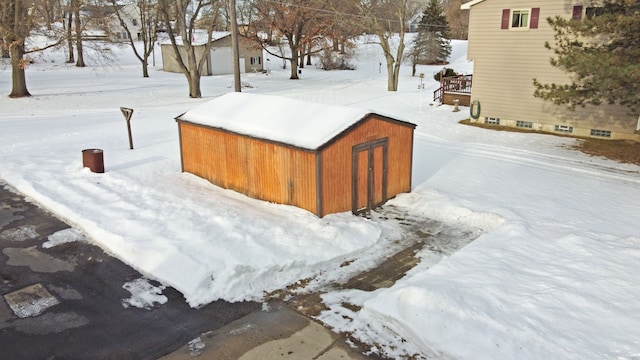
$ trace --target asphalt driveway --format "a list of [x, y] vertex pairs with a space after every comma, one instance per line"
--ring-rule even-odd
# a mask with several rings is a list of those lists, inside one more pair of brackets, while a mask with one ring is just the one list
[[[180, 293], [171, 288], [165, 288], [162, 293], [168, 300], [163, 303], [155, 303], [148, 309], [128, 305], [126, 300], [133, 296], [123, 285], [144, 278], [139, 272], [86, 241], [63, 242], [49, 248], [50, 238], [71, 230], [69, 226], [0, 183], [0, 358], [14, 359], [154, 359], [170, 353], [201, 334], [224, 326], [260, 308], [262, 304], [250, 302], [240, 303], [215, 302], [198, 309], [190, 308]], [[160, 284], [148, 281], [151, 286]]]

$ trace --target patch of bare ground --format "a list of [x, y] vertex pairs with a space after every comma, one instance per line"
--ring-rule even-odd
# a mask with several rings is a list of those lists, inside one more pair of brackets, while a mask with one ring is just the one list
[[602, 157], [623, 163], [635, 164], [640, 166], [640, 142], [629, 140], [612, 140], [589, 138], [578, 138], [566, 135], [540, 131], [480, 123], [473, 123], [468, 119], [460, 121], [461, 124], [483, 128], [499, 131], [517, 132], [524, 133], [533, 133], [576, 138], [578, 141], [571, 147], [574, 149], [589, 155], [598, 157]]

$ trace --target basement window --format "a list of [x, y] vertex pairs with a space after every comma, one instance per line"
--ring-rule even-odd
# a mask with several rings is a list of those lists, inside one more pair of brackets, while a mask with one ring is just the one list
[[525, 128], [529, 128], [530, 130], [533, 126], [533, 124], [532, 122], [522, 121], [516, 121], [516, 127]]
[[500, 125], [500, 119], [495, 117], [485, 117], [485, 124], [496, 125]]
[[593, 129], [592, 128], [590, 132], [591, 136], [594, 136], [610, 138], [611, 136], [611, 131], [605, 130]]
[[572, 126], [562, 125], [555, 125], [555, 129], [553, 129], [557, 132], [568, 133], [573, 133], [573, 128]]

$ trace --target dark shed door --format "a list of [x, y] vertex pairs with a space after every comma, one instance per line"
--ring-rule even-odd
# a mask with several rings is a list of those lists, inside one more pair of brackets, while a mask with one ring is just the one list
[[376, 207], [384, 203], [387, 199], [387, 156], [388, 140], [386, 138], [353, 146], [352, 152], [352, 209], [353, 213], [359, 213]]

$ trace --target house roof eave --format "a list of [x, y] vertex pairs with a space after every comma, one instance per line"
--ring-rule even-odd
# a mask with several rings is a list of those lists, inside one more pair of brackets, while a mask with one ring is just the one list
[[470, 10], [470, 9], [472, 6], [484, 1], [486, 0], [472, 0], [474, 1], [470, 1], [461, 5], [460, 9], [463, 10]]

